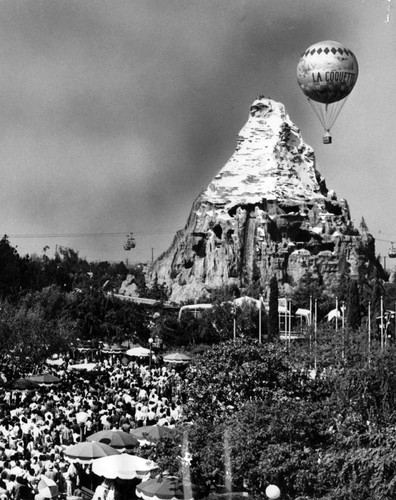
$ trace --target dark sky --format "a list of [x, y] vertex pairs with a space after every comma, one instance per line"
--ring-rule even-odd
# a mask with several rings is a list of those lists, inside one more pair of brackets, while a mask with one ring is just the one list
[[[176, 230], [184, 226], [194, 199], [233, 154], [237, 134], [247, 120], [250, 103], [261, 93], [283, 103], [307, 142], [315, 149], [320, 171], [327, 179], [328, 186], [347, 199], [357, 225], [363, 215], [372, 233], [379, 239], [396, 240], [396, 185], [394, 135], [396, 37], [392, 3], [388, 0], [186, 0], [25, 0], [2, 0], [0, 16], [0, 156], [2, 176], [1, 232], [8, 234], [21, 253], [40, 252], [47, 243], [53, 252], [56, 244], [72, 247], [89, 259], [138, 261], [152, 258], [167, 248]], [[359, 61], [359, 79], [333, 130], [333, 146], [322, 145], [320, 125], [296, 83], [296, 66], [301, 53], [312, 43], [325, 39], [336, 40], [353, 50]], [[138, 245], [132, 252], [123, 251], [124, 234], [134, 231]]]

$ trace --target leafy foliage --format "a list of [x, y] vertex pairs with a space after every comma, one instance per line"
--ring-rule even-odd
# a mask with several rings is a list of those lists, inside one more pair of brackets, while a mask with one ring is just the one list
[[257, 340], [238, 339], [234, 342], [230, 341], [215, 345], [205, 353], [198, 357], [187, 376], [191, 379], [184, 388], [188, 402], [186, 406], [186, 414], [188, 418], [207, 418], [215, 421], [222, 420], [228, 415], [233, 414], [240, 409], [248, 401], [269, 400], [275, 392], [282, 389], [286, 394], [292, 393], [300, 394], [302, 390], [301, 378], [306, 379], [305, 375], [300, 375], [292, 371], [287, 361], [286, 353], [283, 347], [271, 343], [259, 344]]
[[[326, 336], [320, 328], [317, 355], [318, 371], [315, 378], [309, 377], [310, 373], [298, 359], [297, 345], [288, 355], [280, 344], [260, 344], [246, 339], [215, 345], [199, 358], [187, 374], [185, 414], [188, 424], [181, 425], [178, 444], [159, 457], [164, 468], [180, 474], [181, 435], [187, 433], [192, 459], [190, 469], [192, 479], [201, 485], [208, 495], [210, 487], [224, 485], [231, 476], [233, 491], [241, 491], [243, 485], [247, 486], [253, 498], [264, 498], [266, 485], [273, 483], [279, 486], [285, 499], [364, 499], [378, 497], [389, 499], [394, 498], [396, 482], [394, 472], [396, 454], [394, 433], [396, 409], [396, 350], [391, 346], [381, 350], [379, 342], [373, 341], [369, 350], [367, 331], [347, 329], [334, 344], [334, 332], [329, 328]], [[307, 352], [307, 344], [301, 347], [301, 353]]]
[[37, 302], [33, 305], [26, 302], [16, 306], [6, 301], [2, 301], [0, 305], [0, 345], [3, 356], [12, 353], [13, 361], [18, 360], [18, 365], [22, 371], [28, 368], [40, 363], [48, 356], [56, 352], [67, 351], [74, 340], [75, 331], [71, 323], [61, 318], [56, 319], [48, 317], [48, 312]]

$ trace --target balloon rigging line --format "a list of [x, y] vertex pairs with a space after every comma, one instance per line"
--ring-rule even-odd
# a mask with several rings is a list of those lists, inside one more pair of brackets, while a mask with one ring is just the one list
[[384, 22], [389, 23], [390, 21], [390, 16], [391, 4], [392, 0], [388, 0], [387, 13], [386, 17], [386, 21]]

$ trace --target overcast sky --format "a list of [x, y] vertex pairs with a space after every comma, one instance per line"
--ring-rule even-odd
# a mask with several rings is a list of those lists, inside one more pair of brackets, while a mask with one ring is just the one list
[[[21, 254], [35, 252], [40, 254], [46, 244], [53, 253], [56, 244], [71, 247], [90, 260], [149, 260], [168, 248], [176, 230], [184, 226], [195, 198], [233, 154], [237, 134], [247, 120], [251, 102], [261, 94], [283, 103], [292, 121], [301, 129], [304, 140], [314, 148], [319, 168], [329, 187], [348, 200], [356, 226], [363, 216], [377, 241], [377, 252], [384, 254], [396, 236], [396, 152], [395, 121], [396, 99], [396, 6], [389, 0], [191, 0], [2, 0], [0, 12], [0, 161], [2, 178], [0, 202], [0, 232], [8, 235]], [[333, 129], [333, 145], [323, 145], [319, 122], [296, 82], [296, 64], [306, 47], [321, 40], [337, 40], [353, 51], [359, 61], [359, 78]], [[128, 253], [123, 250], [124, 234], [134, 231], [137, 247]]]

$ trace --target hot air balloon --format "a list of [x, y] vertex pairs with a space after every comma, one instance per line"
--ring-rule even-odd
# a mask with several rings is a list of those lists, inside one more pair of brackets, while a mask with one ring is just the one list
[[297, 66], [297, 77], [299, 85], [318, 117], [324, 129], [323, 143], [328, 144], [332, 142], [330, 130], [343, 106], [347, 97], [351, 92], [356, 82], [358, 75], [358, 65], [357, 60], [353, 52], [337, 42], [331, 41], [322, 41], [310, 46], [302, 55]]

